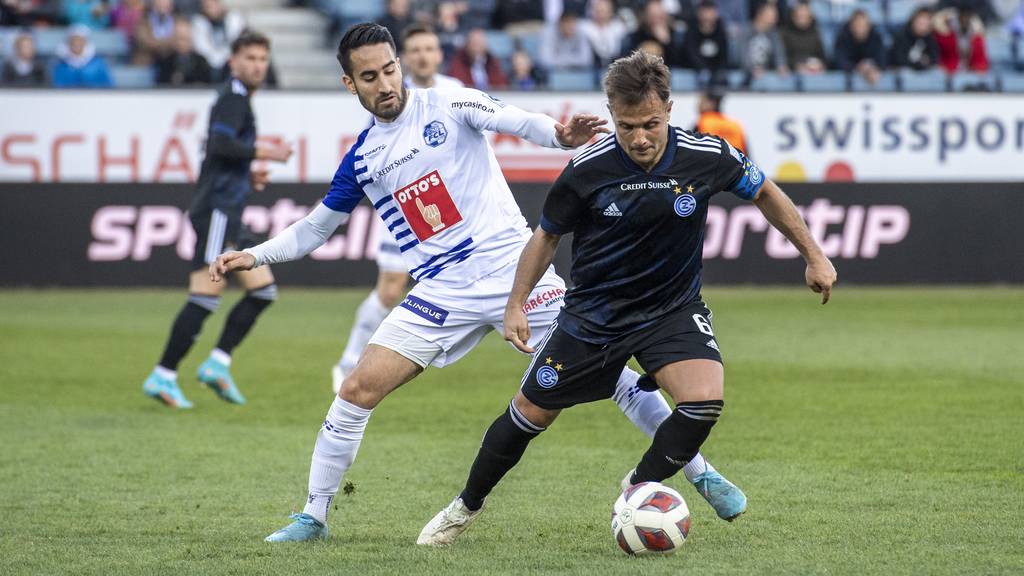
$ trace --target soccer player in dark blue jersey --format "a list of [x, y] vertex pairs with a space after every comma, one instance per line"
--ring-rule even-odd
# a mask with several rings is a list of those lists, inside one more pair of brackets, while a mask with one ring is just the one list
[[[424, 528], [419, 543], [450, 544], [482, 510], [485, 497], [522, 456], [529, 442], [547, 428], [563, 408], [612, 396], [619, 371], [634, 356], [655, 384], [670, 395], [677, 407], [658, 429], [648, 450], [622, 481], [623, 490], [639, 482], [662, 481], [679, 472], [697, 453], [723, 409], [724, 374], [722, 360], [711, 322], [711, 313], [701, 298], [701, 261], [706, 214], [712, 195], [725, 190], [754, 203], [769, 221], [797, 247], [807, 262], [806, 284], [827, 302], [836, 279], [835, 269], [815, 241], [789, 198], [738, 150], [720, 137], [703, 135], [668, 125], [671, 109], [669, 71], [660, 58], [637, 52], [612, 64], [604, 81], [615, 132], [578, 153], [554, 184], [545, 203], [541, 223], [521, 255], [504, 319], [505, 337], [519, 349], [534, 355], [519, 391], [507, 409], [487, 431], [462, 493]], [[571, 276], [575, 285], [565, 296], [565, 306], [535, 351], [527, 345], [531, 333], [522, 308], [533, 287], [551, 263], [561, 235], [573, 233]]]
[[[249, 193], [254, 189], [262, 189], [267, 182], [267, 171], [251, 169], [253, 160], [286, 162], [293, 152], [289, 145], [257, 145], [255, 116], [251, 106], [251, 96], [264, 82], [269, 64], [270, 40], [256, 31], [246, 30], [232, 42], [231, 76], [221, 88], [210, 113], [206, 151], [189, 214], [196, 236], [188, 300], [175, 318], [161, 358], [143, 384], [144, 394], [172, 407], [182, 409], [193, 407], [177, 383], [177, 367], [197, 338], [205, 319], [218, 308], [225, 284], [211, 281], [207, 266], [228, 248], [240, 249], [255, 245], [258, 241], [241, 220]], [[277, 289], [269, 265], [251, 270], [239, 271], [234, 276], [247, 294], [232, 308], [216, 346], [197, 371], [197, 378], [226, 401], [244, 405], [245, 399], [235, 384], [230, 372], [231, 354], [249, 332], [259, 316], [276, 299]]]

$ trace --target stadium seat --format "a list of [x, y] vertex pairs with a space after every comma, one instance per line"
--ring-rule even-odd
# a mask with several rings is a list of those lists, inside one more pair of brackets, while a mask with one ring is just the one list
[[33, 32], [36, 41], [37, 53], [41, 56], [53, 56], [56, 52], [57, 48], [64, 40], [66, 36], [66, 28], [50, 28], [48, 29], [38, 29]]
[[128, 42], [124, 35], [118, 30], [98, 30], [93, 32], [92, 39], [98, 54], [109, 57], [115, 58], [126, 57], [129, 53], [129, 47]]
[[727, 74], [727, 85], [730, 90], [742, 90], [746, 88], [745, 83], [748, 75], [746, 71], [742, 70], [729, 70]]
[[799, 83], [802, 91], [811, 92], [843, 92], [847, 90], [848, 84], [848, 79], [846, 73], [835, 71], [828, 71], [824, 73], [816, 75], [803, 75], [799, 76]]
[[775, 92], [793, 92], [797, 90], [797, 79], [795, 75], [789, 74], [782, 76], [775, 73], [766, 73], [761, 76], [752, 80], [750, 87], [750, 91]]
[[1018, 73], [1005, 73], [1000, 76], [1002, 92], [1019, 93], [1024, 92], [1024, 74]]
[[902, 28], [909, 20], [912, 14], [921, 4], [920, 0], [888, 0], [888, 15], [887, 20], [890, 27], [894, 29]]
[[925, 71], [900, 70], [898, 74], [900, 89], [904, 92], [945, 92], [948, 88], [948, 76], [943, 70], [937, 69]]
[[996, 75], [986, 73], [981, 73], [961, 72], [952, 76], [952, 90], [956, 92], [977, 91], [996, 91], [998, 88]]
[[325, 0], [326, 4], [330, 7], [330, 11], [336, 14], [343, 20], [353, 20], [357, 21], [376, 20], [385, 13], [385, 3], [378, 0]]
[[823, 48], [827, 58], [830, 60], [834, 57], [835, 40], [840, 28], [836, 25], [825, 24], [818, 26], [820, 36], [821, 36]]
[[506, 33], [502, 31], [490, 30], [485, 32], [488, 44], [488, 50], [496, 57], [503, 60], [509, 59], [514, 51], [514, 39]]
[[897, 84], [896, 77], [893, 73], [883, 72], [877, 84], [873, 85], [869, 84], [860, 74], [852, 74], [852, 80], [851, 87], [854, 92], [893, 92], [897, 90]]
[[993, 69], [998, 70], [1013, 68], [1013, 59], [1011, 43], [1011, 36], [1004, 31], [1000, 30], [998, 31], [991, 31], [985, 36], [986, 52]]
[[111, 73], [115, 88], [132, 88], [136, 89], [153, 87], [155, 84], [154, 72], [152, 68], [147, 66], [112, 66]]
[[554, 70], [549, 72], [548, 85], [550, 89], [558, 91], [591, 91], [595, 89], [595, 75], [594, 71], [588, 70], [573, 71], [565, 70]]
[[694, 92], [698, 90], [699, 84], [696, 72], [692, 70], [682, 69], [672, 69], [671, 74], [671, 88], [673, 91], [688, 92]]
[[516, 41], [521, 45], [522, 49], [526, 51], [532, 60], [536, 63], [539, 59], [540, 53], [541, 35], [538, 33], [525, 33], [516, 37]]

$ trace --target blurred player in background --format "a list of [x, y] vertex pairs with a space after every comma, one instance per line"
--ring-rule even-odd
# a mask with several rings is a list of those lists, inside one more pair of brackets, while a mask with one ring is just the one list
[[[338, 392], [344, 379], [354, 368], [363, 350], [374, 332], [393, 307], [398, 304], [404, 294], [408, 280], [408, 270], [403, 260], [397, 243], [388, 232], [382, 231], [378, 236], [377, 263], [379, 271], [375, 288], [360, 305], [342, 356], [332, 370], [332, 386], [334, 393]], [[463, 88], [461, 81], [437, 72], [443, 62], [443, 55], [438, 37], [429, 26], [414, 23], [402, 31], [402, 49], [401, 62], [405, 72], [404, 83], [407, 88]]]
[[[326, 198], [305, 217], [266, 242], [249, 249], [222, 254], [210, 268], [211, 280], [219, 280], [223, 273], [301, 258], [324, 243], [365, 195], [370, 200], [396, 242], [418, 284], [381, 324], [331, 405], [316, 440], [309, 475], [308, 496], [303, 512], [291, 516], [293, 523], [267, 537], [270, 542], [308, 541], [327, 537], [327, 513], [344, 476], [356, 456], [373, 409], [392, 391], [416, 377], [428, 366], [446, 367], [466, 355], [493, 329], [502, 330], [503, 315], [518, 258], [531, 232], [505, 181], [483, 130], [515, 135], [547, 148], [575, 148], [603, 131], [606, 121], [590, 114], [576, 114], [564, 125], [542, 114], [528, 113], [474, 89], [406, 90], [393, 41], [387, 29], [375, 24], [358, 24], [348, 30], [339, 45], [338, 58], [344, 70], [343, 82], [375, 118], [343, 159]], [[662, 395], [638, 389], [638, 373], [624, 368], [617, 379], [615, 396], [618, 406], [636, 426], [649, 435], [671, 414]], [[565, 284], [549, 266], [523, 307], [529, 321], [536, 329], [535, 345], [558, 313]], [[718, 474], [714, 493], [705, 496], [713, 506], [744, 507], [743, 494]], [[443, 425], [435, 414], [423, 414]], [[724, 503], [722, 491], [732, 495]]]
[[[566, 407], [613, 397], [621, 369], [634, 356], [650, 378], [673, 398], [676, 408], [655, 433], [651, 447], [622, 482], [623, 491], [640, 482], [661, 482], [691, 464], [724, 407], [724, 376], [721, 353], [712, 329], [711, 313], [701, 298], [702, 249], [708, 204], [714, 195], [725, 190], [757, 206], [769, 222], [797, 247], [807, 263], [805, 280], [826, 304], [837, 275], [789, 198], [736, 148], [720, 137], [706, 136], [671, 126], [670, 71], [661, 58], [639, 51], [610, 65], [605, 82], [609, 110], [615, 124], [615, 133], [584, 150], [569, 163], [548, 193], [539, 225], [519, 260], [503, 323], [506, 339], [525, 352], [536, 353], [511, 404], [487, 431], [462, 493], [425, 526], [416, 543], [428, 545], [449, 545], [482, 511], [486, 496], [522, 457], [529, 443], [547, 428]], [[551, 263], [561, 236], [573, 233], [572, 277], [577, 283], [567, 294], [560, 314], [539, 343], [521, 308]]]
[[[256, 124], [250, 100], [253, 93], [263, 84], [268, 70], [270, 43], [268, 37], [253, 31], [245, 31], [232, 44], [230, 61], [231, 77], [220, 90], [210, 114], [207, 144], [196, 193], [189, 210], [191, 222], [197, 236], [189, 283], [189, 298], [174, 322], [161, 359], [143, 384], [145, 394], [172, 407], [189, 409], [193, 405], [184, 395], [177, 382], [177, 367], [197, 337], [206, 318], [218, 308], [224, 284], [210, 281], [207, 267], [227, 247], [242, 248], [256, 244], [252, 234], [240, 220], [249, 192], [265, 187], [268, 174], [266, 170], [253, 170], [251, 164], [255, 160], [286, 162], [292, 154], [292, 147], [284, 145], [256, 145]], [[229, 314], [217, 345], [198, 369], [198, 378], [226, 401], [244, 405], [245, 400], [232, 379], [229, 369], [232, 351], [244, 338], [260, 315], [276, 298], [277, 290], [273, 276], [268, 265], [237, 273], [236, 278], [246, 293]]]
[[720, 136], [746, 155], [750, 157], [750, 150], [743, 127], [737, 120], [722, 113], [722, 103], [725, 97], [725, 91], [720, 88], [712, 88], [700, 94], [698, 101], [698, 118], [695, 128], [696, 132]]

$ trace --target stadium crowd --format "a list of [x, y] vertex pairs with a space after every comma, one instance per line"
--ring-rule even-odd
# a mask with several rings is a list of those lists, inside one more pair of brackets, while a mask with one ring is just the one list
[[[1019, 0], [437, 0], [414, 2], [405, 0], [288, 0], [288, 6], [317, 8], [332, 22], [324, 45], [329, 46], [348, 24], [372, 18], [390, 29], [396, 40], [410, 23], [428, 24], [439, 34], [448, 73], [467, 85], [485, 89], [521, 89], [587, 90], [595, 88], [610, 60], [637, 49], [659, 54], [678, 72], [677, 90], [712, 85], [759, 90], [903, 89], [903, 73], [922, 78], [921, 90], [997, 89], [996, 73], [1023, 78], [1024, 3]], [[149, 70], [158, 86], [188, 86], [213, 84], [224, 78], [230, 42], [247, 26], [243, 15], [218, 0], [0, 0], [0, 52], [3, 86], [104, 87], [116, 85], [111, 68]], [[951, 82], [958, 72], [968, 72], [979, 84]]]

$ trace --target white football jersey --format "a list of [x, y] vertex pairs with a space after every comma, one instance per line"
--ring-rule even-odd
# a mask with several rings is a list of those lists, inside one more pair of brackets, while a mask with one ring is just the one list
[[531, 232], [504, 179], [494, 153], [482, 131], [487, 130], [516, 135], [546, 147], [557, 147], [553, 119], [540, 114], [528, 113], [472, 88], [410, 90], [404, 111], [393, 121], [386, 124], [376, 120], [362, 132], [339, 166], [323, 204], [332, 211], [349, 213], [365, 195], [369, 198], [388, 231], [396, 241], [411, 274], [417, 281], [440, 282], [452, 286], [464, 286], [517, 259]]

